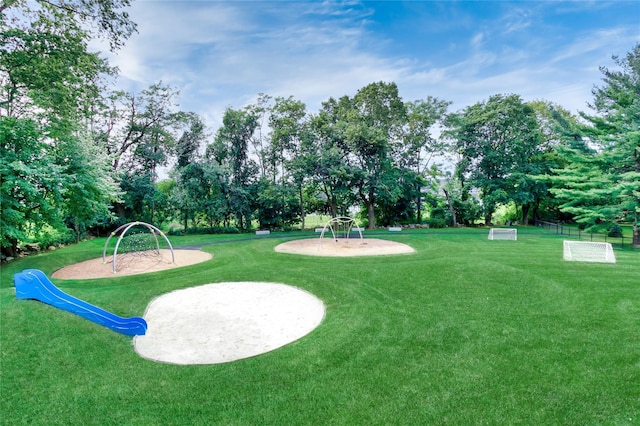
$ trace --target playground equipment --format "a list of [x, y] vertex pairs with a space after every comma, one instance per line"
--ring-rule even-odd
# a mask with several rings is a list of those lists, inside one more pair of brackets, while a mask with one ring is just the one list
[[117, 254], [122, 242], [126, 241], [125, 236], [133, 227], [138, 226], [146, 227], [149, 232], [147, 236], [152, 236], [156, 247], [145, 245], [150, 243], [143, 238], [135, 237], [143, 234], [130, 234], [129, 238], [132, 243], [128, 248], [127, 253], [132, 254], [136, 254], [140, 256], [152, 254], [160, 257], [160, 249], [158, 235], [162, 236], [168, 245], [172, 256], [172, 263], [175, 263], [175, 257], [172, 245], [164, 233], [156, 227], [147, 223], [136, 221], [121, 226], [111, 233], [105, 243], [103, 251], [103, 264], [106, 263], [106, 255], [109, 243], [112, 237], [118, 236], [113, 255], [112, 262], [112, 267], [113, 273], [117, 273]]
[[25, 299], [34, 299], [80, 316], [119, 333], [127, 335], [145, 335], [147, 328], [147, 323], [143, 318], [139, 317], [124, 318], [63, 292], [54, 285], [42, 271], [34, 269], [28, 269], [14, 275], [14, 284], [16, 291], [16, 298], [20, 300]]
[[363, 239], [362, 232], [362, 228], [358, 227], [355, 219], [348, 217], [335, 217], [328, 221], [323, 228], [320, 237], [320, 246], [325, 238], [325, 235], [327, 229], [331, 231], [332, 238], [335, 244], [339, 241], [339, 238], [346, 240], [350, 239], [352, 231], [357, 231], [360, 239]]

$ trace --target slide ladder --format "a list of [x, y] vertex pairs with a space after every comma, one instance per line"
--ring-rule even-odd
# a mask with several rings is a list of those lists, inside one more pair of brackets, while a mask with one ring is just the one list
[[147, 328], [147, 323], [143, 318], [139, 317], [124, 318], [77, 298], [67, 294], [56, 287], [42, 271], [34, 269], [28, 269], [14, 275], [14, 282], [17, 299], [34, 299], [80, 316], [119, 333], [127, 335], [145, 335]]

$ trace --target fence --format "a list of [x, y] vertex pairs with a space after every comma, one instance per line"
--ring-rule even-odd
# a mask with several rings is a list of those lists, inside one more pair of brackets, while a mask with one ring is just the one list
[[576, 238], [579, 240], [586, 240], [594, 242], [608, 242], [613, 245], [617, 245], [621, 247], [625, 247], [625, 239], [628, 245], [632, 241], [632, 237], [611, 237], [606, 234], [599, 233], [587, 232], [579, 229], [575, 224], [569, 225], [559, 223], [542, 221], [540, 220], [534, 220], [535, 226], [543, 228], [556, 233], [558, 235], [565, 235], [572, 238]]

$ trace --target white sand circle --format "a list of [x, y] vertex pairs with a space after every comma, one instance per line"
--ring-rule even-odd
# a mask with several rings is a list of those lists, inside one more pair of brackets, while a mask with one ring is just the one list
[[321, 300], [306, 291], [285, 284], [252, 282], [233, 282], [204, 285], [170, 292], [151, 301], [144, 315], [148, 328], [145, 335], [135, 336], [133, 341], [135, 350], [141, 357], [155, 361], [174, 364], [213, 364], [229, 362], [254, 356], [271, 351], [301, 338], [317, 327], [325, 316], [325, 307]]
[[415, 253], [414, 249], [408, 245], [392, 241], [372, 238], [340, 238], [334, 239], [326, 237], [322, 239], [316, 238], [294, 240], [283, 243], [275, 247], [275, 251], [277, 252], [315, 256], [332, 256], [339, 257], [388, 255]]

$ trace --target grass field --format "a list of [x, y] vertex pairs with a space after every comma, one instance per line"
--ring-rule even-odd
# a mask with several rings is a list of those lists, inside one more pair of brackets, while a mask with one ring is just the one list
[[39, 302], [16, 300], [11, 276], [25, 268], [38, 268], [48, 274], [67, 264], [102, 256], [103, 238], [20, 260], [2, 267], [0, 289], [1, 352], [0, 417], [3, 424], [72, 425], [431, 425], [640, 425], [640, 250], [616, 250], [617, 264], [566, 262], [562, 260], [562, 238], [536, 228], [519, 228], [518, 241], [488, 241], [486, 230], [421, 230], [375, 235], [410, 244], [417, 254], [366, 258], [316, 258], [276, 253], [272, 247], [301, 233], [250, 239], [247, 235], [171, 237], [174, 246], [210, 243], [202, 248], [215, 254], [212, 260], [198, 265], [146, 275], [95, 280], [53, 281], [64, 291], [123, 316], [142, 315], [150, 300], [171, 290], [214, 282], [237, 281], [264, 281], [284, 283], [306, 289], [324, 301], [327, 309], [324, 321], [309, 335], [273, 352], [223, 365], [183, 366], [155, 363], [136, 356], [130, 338]]

